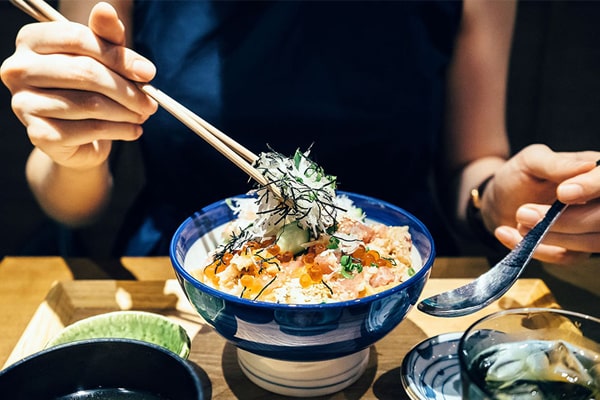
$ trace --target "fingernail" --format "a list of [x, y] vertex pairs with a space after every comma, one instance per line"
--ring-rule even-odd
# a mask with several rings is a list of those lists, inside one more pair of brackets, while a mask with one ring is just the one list
[[542, 217], [536, 210], [528, 207], [520, 207], [517, 211], [517, 212], [516, 216], [519, 221], [523, 223], [529, 223], [534, 224], [538, 222]]
[[513, 235], [512, 230], [507, 227], [505, 227], [501, 226], [496, 229], [494, 233], [495, 233], [495, 235], [500, 241], [504, 243], [511, 242]]
[[583, 188], [578, 184], [563, 184], [565, 185], [560, 185], [557, 189], [558, 196], [565, 201], [575, 200], [579, 198], [583, 195]]
[[143, 80], [151, 80], [154, 76], [156, 72], [155, 66], [150, 62], [146, 60], [135, 60], [132, 65], [134, 74], [139, 78]]

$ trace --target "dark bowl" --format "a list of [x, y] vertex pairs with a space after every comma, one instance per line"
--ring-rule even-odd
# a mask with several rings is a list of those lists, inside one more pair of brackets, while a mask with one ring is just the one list
[[239, 298], [214, 289], [198, 281], [185, 267], [185, 259], [191, 247], [197, 242], [208, 251], [216, 246], [218, 239], [210, 233], [216, 228], [236, 218], [224, 199], [203, 209], [185, 220], [173, 236], [170, 251], [171, 261], [178, 279], [187, 297], [201, 316], [225, 338], [241, 349], [260, 356], [289, 361], [317, 361], [334, 359], [353, 354], [365, 349], [386, 335], [402, 321], [417, 301], [429, 276], [435, 253], [433, 240], [427, 228], [414, 216], [402, 209], [384, 201], [362, 195], [340, 192], [346, 195], [365, 212], [368, 219], [390, 225], [408, 225], [414, 245], [422, 264], [411, 278], [395, 287], [374, 295], [359, 299], [325, 304], [297, 305], [270, 303]]
[[[201, 382], [194, 369], [193, 365], [165, 348], [146, 342], [129, 339], [94, 339], [74, 342], [57, 346], [41, 351], [16, 362], [0, 372], [0, 398], [15, 400], [76, 399], [89, 398], [100, 399], [109, 397], [88, 397], [82, 396], [89, 391], [114, 390], [121, 389], [122, 398], [185, 400], [203, 400], [203, 395]], [[139, 397], [124, 397], [123, 391], [131, 391]]]

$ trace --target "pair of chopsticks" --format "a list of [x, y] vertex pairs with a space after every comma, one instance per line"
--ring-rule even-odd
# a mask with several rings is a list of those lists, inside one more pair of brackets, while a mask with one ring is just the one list
[[[152, 98], [162, 107], [199, 136], [211, 145], [260, 184], [269, 188], [281, 198], [278, 188], [270, 184], [265, 177], [252, 165], [258, 158], [255, 154], [219, 130], [168, 95], [149, 84], [137, 83], [138, 87], [145, 93]], [[10, 0], [14, 5], [40, 22], [59, 21], [68, 21], [65, 17], [43, 0]]]

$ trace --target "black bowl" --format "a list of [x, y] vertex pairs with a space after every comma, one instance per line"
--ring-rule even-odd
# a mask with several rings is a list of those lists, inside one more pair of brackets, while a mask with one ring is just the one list
[[16, 362], [0, 372], [0, 398], [15, 400], [40, 400], [61, 398], [72, 399], [84, 398], [73, 394], [91, 391], [121, 390], [122, 398], [126, 398], [123, 392], [134, 392], [140, 399], [203, 400], [202, 384], [193, 367], [190, 363], [172, 352], [154, 344], [130, 339], [93, 339], [68, 343], [41, 351]]

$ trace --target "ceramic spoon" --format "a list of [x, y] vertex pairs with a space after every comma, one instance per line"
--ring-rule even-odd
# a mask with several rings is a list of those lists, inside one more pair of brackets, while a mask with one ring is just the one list
[[[418, 309], [428, 314], [443, 317], [455, 317], [470, 314], [483, 308], [499, 298], [509, 290], [521, 274], [531, 259], [534, 252], [550, 228], [566, 208], [566, 204], [556, 200], [544, 217], [532, 230], [528, 232], [514, 249], [491, 269], [473, 281], [461, 287], [425, 299], [418, 304]], [[600, 165], [600, 159], [595, 165]]]

